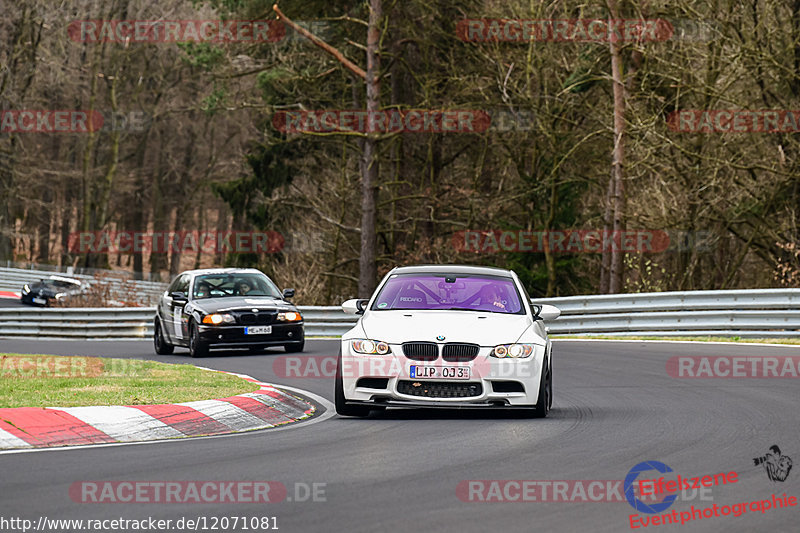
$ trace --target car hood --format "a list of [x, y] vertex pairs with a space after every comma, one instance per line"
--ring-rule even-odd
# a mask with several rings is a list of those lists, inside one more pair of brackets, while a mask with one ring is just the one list
[[[368, 312], [362, 317], [361, 324], [368, 338], [394, 344], [413, 341], [474, 343], [483, 346], [492, 346], [500, 344], [516, 342], [531, 324], [530, 319], [525, 315], [515, 315], [485, 312], [463, 311], [440, 311], [436, 310], [410, 311], [379, 311]], [[544, 345], [544, 340], [537, 337], [536, 343]]]
[[63, 293], [68, 292], [63, 289], [59, 289], [54, 286], [47, 284], [39, 283], [29, 285], [30, 293], [48, 297], [55, 297], [55, 295], [59, 293]]
[[192, 302], [195, 308], [207, 314], [212, 313], [239, 310], [251, 311], [253, 309], [286, 309], [297, 310], [293, 305], [281, 299], [259, 296], [252, 297], [238, 297], [214, 298], [195, 300]]

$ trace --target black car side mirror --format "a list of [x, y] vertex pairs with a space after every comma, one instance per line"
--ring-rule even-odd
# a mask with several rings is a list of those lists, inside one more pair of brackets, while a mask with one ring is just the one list
[[185, 302], [189, 301], [187, 296], [184, 292], [180, 291], [174, 291], [169, 294], [170, 297], [176, 302]]
[[295, 289], [291, 288], [289, 288], [283, 290], [283, 298], [286, 299], [291, 298], [295, 296]]

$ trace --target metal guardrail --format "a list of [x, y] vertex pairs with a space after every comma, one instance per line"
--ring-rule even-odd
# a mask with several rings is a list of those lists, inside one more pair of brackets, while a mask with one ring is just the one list
[[563, 315], [617, 313], [633, 313], [653, 311], [739, 310], [744, 309], [785, 309], [800, 308], [800, 289], [752, 289], [748, 290], [721, 290], [620, 294], [564, 297], [544, 299], [532, 299], [536, 303], [543, 303], [558, 306]]
[[[0, 309], [0, 337], [23, 337], [89, 339], [133, 339], [150, 338], [153, 334], [153, 321], [156, 309], [151, 307], [139, 308], [83, 308], [77, 309], [63, 308], [59, 309], [21, 308]], [[305, 332], [308, 337], [331, 337], [340, 336], [355, 325], [354, 316], [344, 314], [339, 306], [318, 307], [300, 306], [299, 309], [305, 318]]]
[[[759, 338], [800, 337], [800, 289], [766, 289], [758, 290], [670, 292], [535, 299], [535, 303], [547, 303], [561, 308], [562, 316], [547, 324], [551, 334], [631, 336], [733, 336]], [[82, 309], [0, 309], [0, 337], [24, 337], [102, 339], [146, 338], [152, 336], [152, 323], [156, 308], [136, 308]], [[306, 335], [310, 337], [337, 337], [353, 327], [358, 317], [347, 315], [337, 306], [299, 306], [305, 320]]]
[[113, 298], [128, 300], [133, 296], [137, 304], [151, 305], [155, 304], [161, 294], [167, 287], [166, 283], [155, 282], [109, 277], [112, 272], [110, 271], [102, 277], [96, 277], [84, 274], [71, 274], [62, 272], [13, 268], [0, 268], [0, 291], [20, 292], [24, 284], [31, 284], [54, 275], [68, 277], [80, 280], [87, 286], [105, 286]]
[[152, 323], [156, 308], [92, 308], [68, 309], [11, 308], [9, 309], [0, 309], [0, 337], [68, 338], [73, 339], [138, 339], [152, 336]]

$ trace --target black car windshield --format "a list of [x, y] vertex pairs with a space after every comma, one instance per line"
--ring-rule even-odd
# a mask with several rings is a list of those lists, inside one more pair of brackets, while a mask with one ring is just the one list
[[75, 289], [79, 287], [79, 285], [75, 283], [72, 283], [60, 280], [48, 280], [46, 283], [55, 287], [65, 289]]
[[514, 282], [511, 278], [497, 276], [433, 274], [397, 274], [392, 276], [381, 289], [371, 309], [379, 311], [386, 310], [445, 310], [476, 311], [515, 314], [524, 314], [524, 309]]
[[197, 276], [194, 281], [193, 294], [193, 299], [221, 298], [226, 297], [264, 297], [281, 298], [281, 293], [268, 277], [262, 274], [254, 273], [225, 273], [221, 274], [210, 274]]

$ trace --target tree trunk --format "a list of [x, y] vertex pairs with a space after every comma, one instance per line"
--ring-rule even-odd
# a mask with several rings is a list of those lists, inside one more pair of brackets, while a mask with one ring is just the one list
[[[377, 219], [378, 163], [377, 157], [378, 133], [369, 131], [363, 143], [363, 151], [361, 163], [362, 183], [362, 191], [361, 252], [359, 264], [359, 276], [358, 293], [361, 298], [369, 297], [377, 285], [377, 236], [376, 231]], [[380, 36], [379, 26], [382, 16], [382, 0], [370, 0], [370, 10], [367, 43], [366, 96], [366, 108], [369, 117], [380, 110], [380, 84], [379, 75], [380, 61], [378, 48]]]
[[[613, 193], [612, 201], [613, 219], [613, 243], [610, 266], [609, 293], [620, 293], [623, 288], [624, 253], [621, 249], [621, 234], [624, 229], [624, 220], [625, 200], [624, 183], [625, 95], [622, 70], [621, 43], [613, 37], [610, 42], [614, 105], [614, 143], [612, 159], [612, 171]], [[619, 14], [617, 9], [616, 0], [607, 0], [611, 18], [618, 20]]]
[[[611, 250], [605, 246], [601, 246], [602, 254], [601, 264], [600, 283], [599, 294], [609, 294], [611, 262]], [[614, 189], [613, 171], [609, 176], [607, 191], [605, 201], [603, 224], [603, 236], [607, 235], [611, 231], [612, 225], [612, 201]], [[601, 242], [605, 242], [604, 238]]]

